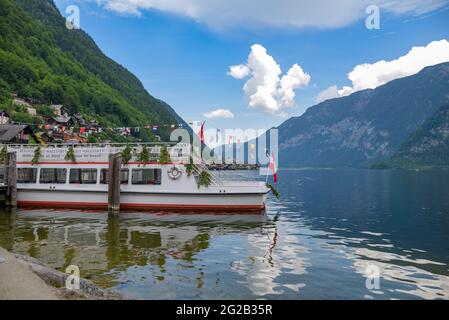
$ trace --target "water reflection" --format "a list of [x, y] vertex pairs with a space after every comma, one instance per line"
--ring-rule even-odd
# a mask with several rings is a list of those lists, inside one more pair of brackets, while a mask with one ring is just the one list
[[[139, 213], [126, 213], [117, 218], [108, 218], [106, 213], [67, 211], [20, 211], [13, 215], [0, 214], [0, 245], [14, 251], [31, 255], [61, 270], [72, 263], [78, 265], [83, 276], [105, 287], [111, 287], [132, 297], [167, 299], [249, 299], [253, 298], [320, 299], [408, 299], [413, 298], [436, 299], [449, 299], [449, 172], [418, 172], [355, 170], [281, 170], [278, 187], [282, 195], [281, 201], [269, 199], [267, 216], [170, 215]], [[380, 269], [380, 288], [371, 291], [365, 286], [367, 267], [373, 265]], [[258, 174], [251, 172], [231, 172], [241, 178], [256, 179]]]
[[[106, 213], [65, 211], [32, 210], [34, 211], [21, 211], [17, 214], [0, 214], [0, 245], [10, 250], [35, 257], [60, 270], [64, 270], [69, 265], [74, 264], [80, 267], [81, 275], [105, 287], [115, 287], [133, 296], [149, 298], [165, 298], [203, 296], [210, 288], [205, 289], [205, 283], [213, 283], [222, 290], [220, 294], [224, 297], [233, 297], [232, 283], [225, 283], [229, 277], [236, 277], [248, 284], [246, 294], [259, 295], [273, 293], [273, 281], [280, 273], [276, 266], [274, 255], [277, 239], [276, 222], [264, 216], [162, 215], [152, 214], [126, 213], [117, 218], [109, 217]], [[180, 283], [196, 288], [192, 290], [178, 289]], [[214, 244], [214, 252], [207, 252], [216, 238], [221, 240]]]
[[422, 268], [423, 265], [432, 268], [432, 266], [443, 266], [446, 264], [423, 259], [411, 260], [409, 255], [401, 255], [387, 252], [377, 251], [365, 248], [359, 248], [353, 252], [354, 268], [359, 272], [364, 274], [367, 267], [373, 264], [380, 268], [380, 273], [384, 283], [384, 289], [372, 293], [383, 295], [385, 290], [406, 294], [411, 298], [415, 296], [425, 299], [429, 299], [440, 298], [449, 299], [449, 277], [445, 275], [441, 275], [437, 273], [433, 273]]
[[[300, 170], [289, 172], [289, 181], [283, 180], [284, 199], [282, 203], [288, 206], [283, 210], [291, 213], [282, 215], [288, 219], [287, 225], [295, 225], [298, 218], [303, 219], [307, 232], [313, 241], [306, 246], [314, 249], [312, 265], [307, 270], [311, 273], [318, 273], [322, 276], [319, 282], [313, 282], [312, 287], [327, 281], [332, 282], [332, 298], [378, 298], [382, 299], [399, 298], [405, 299], [416, 298], [433, 299], [438, 298], [449, 299], [449, 171], [427, 171], [421, 172], [399, 171], [345, 170]], [[380, 270], [381, 286], [379, 290], [369, 291], [364, 287], [366, 271], [369, 265], [376, 265]], [[327, 272], [336, 274], [340, 279], [325, 275]], [[325, 257], [322, 261], [316, 262], [317, 255]], [[297, 188], [292, 188], [292, 180], [296, 180]], [[325, 263], [333, 263], [332, 267], [327, 268]], [[321, 294], [315, 292], [312, 296], [317, 297]], [[302, 291], [307, 297], [312, 295]]]

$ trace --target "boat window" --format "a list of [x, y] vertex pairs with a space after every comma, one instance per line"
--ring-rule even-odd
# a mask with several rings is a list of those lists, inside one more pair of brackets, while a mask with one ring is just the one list
[[97, 169], [89, 168], [90, 169], [85, 168], [87, 169], [70, 169], [70, 173], [69, 180], [70, 184], [96, 184], [97, 176]]
[[36, 183], [37, 177], [37, 168], [18, 168], [17, 171], [17, 183]]
[[158, 184], [157, 185], [161, 184], [161, 169], [133, 169], [132, 172], [132, 184], [139, 185], [147, 185], [151, 184], [154, 185]]
[[[109, 171], [109, 169], [101, 169], [100, 176], [100, 183], [103, 184], [108, 184], [109, 179], [108, 175]], [[129, 170], [127, 169], [121, 169], [120, 175], [121, 183], [122, 184], [128, 184], [129, 176]]]
[[40, 183], [64, 184], [66, 180], [67, 169], [63, 168], [42, 168], [40, 171], [40, 177], [39, 179]]

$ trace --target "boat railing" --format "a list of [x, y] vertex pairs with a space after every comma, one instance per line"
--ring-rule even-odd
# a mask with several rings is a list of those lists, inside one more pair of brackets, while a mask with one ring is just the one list
[[5, 145], [9, 148], [18, 149], [33, 149], [37, 147], [46, 148], [66, 148], [70, 147], [77, 148], [96, 148], [119, 147], [124, 147], [128, 146], [133, 147], [140, 147], [144, 146], [151, 147], [161, 147], [165, 146], [168, 148], [178, 147], [181, 148], [189, 148], [190, 144], [185, 143], [167, 142], [142, 142], [138, 143], [72, 143], [50, 144], [42, 145], [32, 144], [0, 144], [0, 148]]
[[198, 175], [203, 171], [207, 172], [211, 178], [211, 184], [213, 185], [220, 186], [224, 185], [222, 181], [217, 175], [207, 168], [207, 165], [202, 159], [198, 149], [189, 149], [192, 153], [192, 157], [196, 159], [200, 159], [193, 168], [194, 174]]
[[215, 185], [219, 185], [219, 186], [223, 185], [223, 183], [221, 179], [214, 173], [208, 169], [206, 164], [203, 162], [199, 165], [201, 169], [202, 170], [208, 172], [209, 176], [210, 174], [212, 184]]

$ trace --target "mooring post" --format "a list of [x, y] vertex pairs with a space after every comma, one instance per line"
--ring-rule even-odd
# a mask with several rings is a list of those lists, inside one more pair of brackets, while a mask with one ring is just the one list
[[17, 184], [16, 161], [16, 152], [10, 152], [6, 154], [5, 161], [5, 183], [7, 188], [6, 191], [6, 206], [12, 208], [17, 208]]
[[121, 178], [120, 180], [121, 164], [122, 161], [120, 153], [115, 154], [110, 154], [109, 157], [108, 185], [108, 210], [110, 214], [115, 215], [119, 214], [120, 208], [120, 186]]

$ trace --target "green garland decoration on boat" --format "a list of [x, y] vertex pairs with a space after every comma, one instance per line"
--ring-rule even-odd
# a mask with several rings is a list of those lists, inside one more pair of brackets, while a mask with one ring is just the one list
[[165, 163], [170, 163], [171, 161], [170, 155], [166, 146], [164, 146], [161, 148], [160, 157], [160, 163], [167, 164]]
[[185, 164], [186, 172], [187, 176], [190, 177], [192, 175], [194, 166], [192, 163], [187, 163], [189, 164]]
[[274, 186], [268, 183], [266, 183], [266, 186], [279, 201], [280, 198], [280, 194]]
[[64, 159], [67, 161], [76, 162], [76, 159], [74, 149], [71, 145], [68, 149]]
[[190, 177], [193, 173], [193, 172], [198, 170], [197, 166], [194, 164], [193, 163], [193, 159], [190, 157], [189, 163], [186, 163], [185, 166], [187, 177]]
[[212, 181], [212, 180], [211, 176], [209, 172], [203, 170], [199, 175], [197, 181], [198, 188], [200, 188], [202, 186], [207, 187], [211, 185]]
[[143, 166], [145, 166], [145, 162], [146, 163], [150, 161], [150, 155], [148, 150], [146, 146], [144, 145], [142, 148], [142, 149], [138, 156], [138, 161], [143, 163]]
[[0, 152], [0, 163], [3, 163], [5, 161], [6, 155], [8, 151], [7, 150], [7, 145], [5, 144], [2, 148]]
[[123, 164], [126, 165], [128, 164], [132, 157], [132, 150], [131, 146], [127, 145], [126, 146], [122, 151], [121, 153], [122, 161]]
[[41, 156], [41, 147], [36, 147], [34, 151], [34, 156], [31, 161], [33, 165], [37, 165]]

